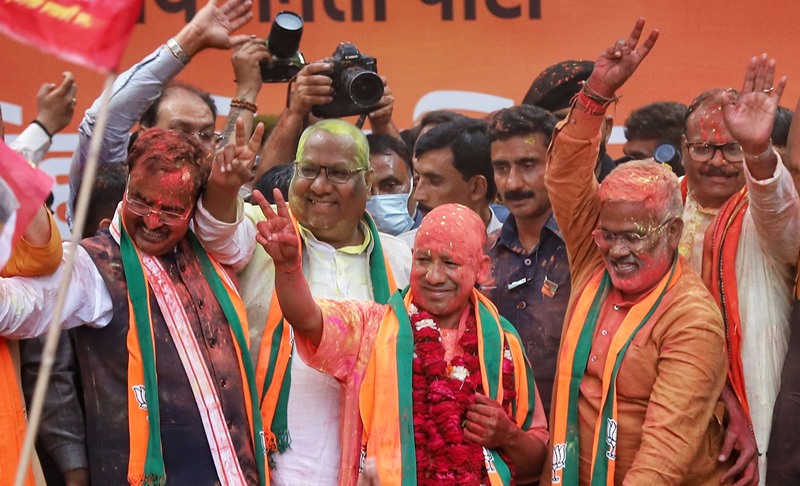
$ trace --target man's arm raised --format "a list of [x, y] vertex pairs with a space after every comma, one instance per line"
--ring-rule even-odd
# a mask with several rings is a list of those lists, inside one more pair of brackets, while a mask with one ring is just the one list
[[323, 332], [323, 317], [321, 309], [314, 300], [303, 273], [299, 239], [291, 220], [286, 203], [278, 189], [274, 189], [273, 193], [277, 208], [277, 214], [259, 191], [254, 191], [253, 199], [261, 208], [267, 220], [257, 223], [256, 240], [272, 258], [275, 266], [275, 288], [280, 306], [286, 321], [290, 323], [295, 331], [300, 333], [316, 347], [320, 344]]

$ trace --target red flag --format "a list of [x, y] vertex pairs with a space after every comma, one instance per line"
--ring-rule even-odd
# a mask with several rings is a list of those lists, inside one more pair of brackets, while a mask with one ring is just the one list
[[4, 266], [10, 252], [12, 243], [19, 239], [49, 194], [54, 180], [44, 172], [34, 167], [26, 161], [24, 157], [12, 149], [0, 139], [0, 260], [0, 269]]
[[142, 0], [1, 0], [0, 5], [0, 30], [11, 37], [68, 60], [99, 71], [108, 72], [116, 70], [142, 7]]

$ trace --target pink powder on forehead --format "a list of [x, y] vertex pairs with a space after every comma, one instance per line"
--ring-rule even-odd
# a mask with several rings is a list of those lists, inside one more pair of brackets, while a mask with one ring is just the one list
[[486, 239], [486, 228], [480, 217], [472, 210], [460, 204], [445, 204], [435, 208], [426, 215], [419, 228], [415, 241], [415, 247], [423, 247], [435, 250], [447, 250], [468, 260], [482, 255]]

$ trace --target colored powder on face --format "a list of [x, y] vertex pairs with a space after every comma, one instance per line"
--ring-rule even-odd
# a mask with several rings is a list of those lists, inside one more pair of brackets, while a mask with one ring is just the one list
[[456, 204], [445, 204], [435, 208], [425, 216], [419, 228], [415, 242], [415, 247], [427, 249], [430, 256], [430, 250], [441, 250], [448, 249], [463, 262], [478, 262], [483, 253], [486, 237], [485, 225], [478, 215], [472, 210], [462, 205]]

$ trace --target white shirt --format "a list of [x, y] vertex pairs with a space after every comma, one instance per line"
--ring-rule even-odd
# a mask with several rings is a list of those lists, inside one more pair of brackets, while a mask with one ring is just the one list
[[[273, 455], [276, 465], [270, 483], [277, 485], [337, 485], [341, 458], [340, 439], [340, 407], [341, 385], [333, 378], [317, 371], [305, 364], [293, 347], [291, 366], [291, 385], [287, 408], [291, 448], [282, 454]], [[253, 359], [256, 363], [274, 286], [274, 265], [268, 254], [255, 241], [256, 230], [253, 222], [265, 219], [258, 206], [237, 204], [237, 223], [228, 224], [214, 219], [203, 206], [200, 200], [195, 217], [195, 229], [205, 248], [222, 262], [240, 268], [247, 263], [239, 275], [242, 298], [247, 310], [251, 341], [250, 348]], [[327, 243], [317, 240], [309, 230], [301, 227], [301, 236], [303, 240], [303, 270], [313, 297], [341, 300], [373, 300], [373, 294], [369, 268], [369, 258], [375, 242], [369, 241], [355, 247], [337, 249]], [[397, 238], [381, 233], [380, 240], [399, 289], [405, 287], [409, 282], [411, 259], [410, 248]], [[365, 235], [369, 232], [362, 220], [361, 229]], [[241, 217], [244, 211], [249, 218]]]
[[[754, 180], [744, 163], [744, 168], [750, 203], [745, 215], [736, 255], [737, 288], [742, 329], [742, 358], [746, 392], [759, 452], [765, 453], [768, 445], [774, 404], [780, 387], [782, 366], [787, 352], [793, 287], [800, 242], [800, 200], [790, 175], [780, 160], [772, 178], [760, 181]], [[706, 229], [713, 218], [698, 205], [690, 192], [683, 216], [684, 222], [698, 221], [690, 233], [684, 232], [681, 244], [681, 253], [690, 260], [693, 268], [700, 273], [702, 266], [702, 244]], [[766, 453], [759, 460], [760, 485], [765, 483], [766, 469]]]

